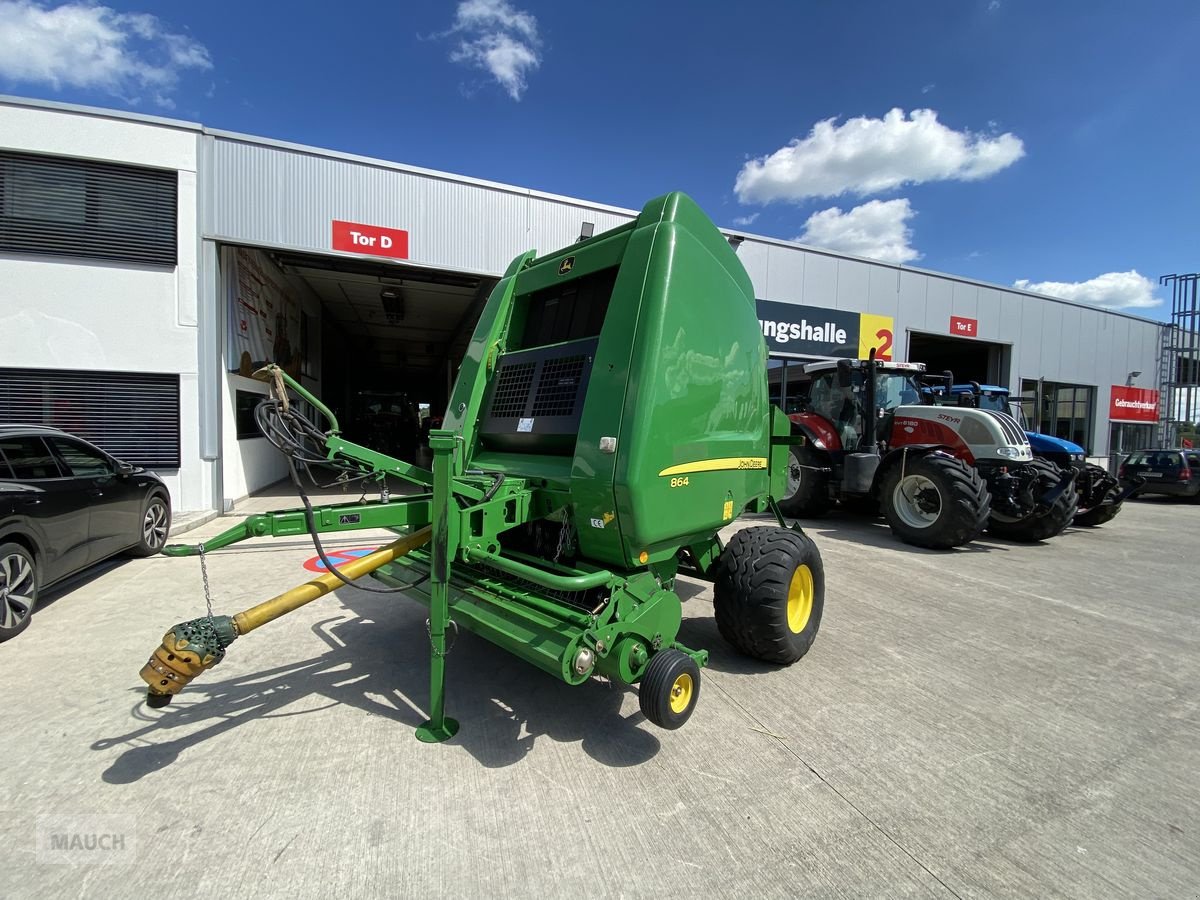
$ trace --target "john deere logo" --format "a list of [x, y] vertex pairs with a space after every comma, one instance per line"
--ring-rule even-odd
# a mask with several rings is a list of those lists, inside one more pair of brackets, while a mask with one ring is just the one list
[[558, 275], [564, 275], [572, 271], [576, 259], [572, 256], [563, 259], [559, 266]]

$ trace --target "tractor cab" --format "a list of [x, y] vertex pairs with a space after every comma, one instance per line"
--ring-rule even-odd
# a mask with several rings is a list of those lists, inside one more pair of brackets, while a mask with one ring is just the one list
[[926, 375], [924, 364], [870, 360], [838, 360], [805, 365], [805, 373], [813, 378], [809, 388], [808, 411], [822, 416], [834, 425], [842, 448], [849, 450], [868, 450], [873, 448], [877, 435], [886, 435], [890, 430], [887, 421], [900, 406], [921, 404], [924, 384], [931, 377]]

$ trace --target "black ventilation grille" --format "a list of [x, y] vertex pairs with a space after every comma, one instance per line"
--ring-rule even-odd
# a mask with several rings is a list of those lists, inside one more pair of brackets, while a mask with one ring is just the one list
[[176, 469], [180, 467], [180, 420], [179, 375], [173, 374], [15, 369], [0, 369], [0, 424], [44, 425], [59, 428], [89, 441], [119, 459], [148, 468]]
[[573, 451], [598, 343], [597, 337], [508, 353], [501, 356], [483, 407], [486, 412], [480, 425], [479, 435], [489, 449], [544, 454], [568, 454]]
[[503, 367], [499, 374], [490, 414], [496, 418], [520, 417], [524, 412], [532, 383], [536, 362], [510, 364]]
[[532, 410], [533, 417], [573, 415], [581, 378], [587, 357], [582, 354], [568, 357], [544, 360], [542, 366]]

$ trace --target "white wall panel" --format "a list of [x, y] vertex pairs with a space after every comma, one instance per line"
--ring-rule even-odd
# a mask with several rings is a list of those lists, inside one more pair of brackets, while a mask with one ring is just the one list
[[799, 303], [803, 292], [805, 264], [810, 255], [779, 246], [761, 245], [756, 242], [748, 246], [765, 246], [768, 252], [766, 285], [764, 293], [757, 294], [759, 298]]
[[867, 305], [870, 280], [870, 265], [861, 261], [849, 259], [838, 259], [837, 264], [837, 279], [835, 308], [843, 310], [863, 311]]
[[807, 258], [803, 276], [804, 280], [799, 302], [803, 305], [832, 308], [836, 308], [838, 277], [838, 259], [827, 255], [812, 253]]

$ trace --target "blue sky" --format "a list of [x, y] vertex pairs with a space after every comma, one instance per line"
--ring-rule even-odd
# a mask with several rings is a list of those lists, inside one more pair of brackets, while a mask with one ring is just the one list
[[82, 2], [0, 0], [0, 92], [177, 117], [215, 127], [331, 148], [633, 208], [675, 188], [691, 193], [720, 225], [1054, 294], [1158, 318], [1169, 312], [1159, 275], [1200, 270], [1200, 7], [1195, 1], [947, 0], [872, 2], [660, 2], [551, 3], [540, 0], [468, 0], [460, 3]]

